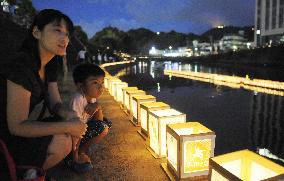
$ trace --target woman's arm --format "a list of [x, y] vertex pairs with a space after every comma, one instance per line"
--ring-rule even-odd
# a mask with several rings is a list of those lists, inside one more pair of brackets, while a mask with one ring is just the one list
[[50, 104], [51, 108], [53, 108], [56, 104], [61, 103], [62, 103], [61, 97], [60, 96], [57, 82], [49, 82], [48, 85], [49, 100], [48, 100]]
[[27, 90], [23, 88], [23, 87], [8, 80], [7, 81], [7, 120], [9, 131], [14, 135], [25, 137], [36, 137], [68, 133], [72, 135], [77, 137], [81, 137], [85, 132], [87, 126], [83, 123], [79, 121], [67, 122], [51, 122], [53, 123], [34, 121], [32, 120], [28, 120], [30, 100], [31, 93]]

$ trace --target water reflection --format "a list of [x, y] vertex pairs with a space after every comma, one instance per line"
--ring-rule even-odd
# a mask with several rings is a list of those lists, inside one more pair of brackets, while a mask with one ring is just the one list
[[283, 141], [284, 129], [283, 124], [284, 98], [279, 96], [269, 95], [264, 94], [260, 94], [252, 97], [251, 107], [252, 109], [250, 117], [250, 135], [253, 147], [263, 148], [267, 148], [275, 154], [284, 156], [283, 151], [284, 153], [283, 145], [284, 139]]
[[262, 93], [241, 89], [233, 89], [219, 85], [215, 85], [199, 81], [173, 77], [164, 76], [163, 72], [165, 68], [173, 70], [186, 70], [209, 73], [244, 76], [248, 74], [251, 77], [262, 79], [266, 79], [284, 81], [284, 72], [281, 67], [275, 68], [254, 68], [236, 69], [229, 67], [216, 67], [204, 66], [196, 64], [187, 64], [167, 61], [161, 62], [149, 61], [127, 67], [122, 70], [107, 69], [113, 75], [119, 73], [121, 80], [129, 83], [129, 86], [136, 86], [144, 90], [149, 94], [156, 96], [158, 101], [162, 101], [170, 105], [176, 109], [187, 114], [188, 120], [198, 121], [216, 132], [216, 143], [215, 154], [217, 155], [242, 149], [250, 149], [255, 151], [259, 148], [266, 148], [279, 157], [284, 158], [284, 97]]

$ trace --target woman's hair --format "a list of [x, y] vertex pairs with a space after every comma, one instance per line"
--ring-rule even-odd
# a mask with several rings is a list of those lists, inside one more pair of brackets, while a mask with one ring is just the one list
[[91, 76], [105, 76], [105, 71], [98, 66], [93, 64], [80, 64], [74, 68], [73, 73], [73, 79], [75, 83], [82, 83]]
[[33, 22], [28, 30], [28, 33], [20, 49], [20, 50], [25, 51], [33, 52], [38, 54], [38, 52], [37, 48], [38, 42], [36, 38], [34, 38], [33, 33], [33, 29], [36, 25], [41, 32], [43, 30], [46, 25], [52, 22], [54, 22], [60, 24], [61, 20], [64, 20], [66, 23], [67, 29], [69, 32], [69, 34], [72, 34], [73, 30], [73, 23], [69, 17], [61, 12], [57, 10], [51, 9], [45, 9], [41, 11], [40, 11], [34, 18]]

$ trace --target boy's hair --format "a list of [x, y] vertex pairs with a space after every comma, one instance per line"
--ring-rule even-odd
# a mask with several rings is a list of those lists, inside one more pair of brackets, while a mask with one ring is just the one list
[[78, 83], [83, 83], [88, 77], [93, 76], [105, 76], [105, 72], [99, 66], [92, 64], [80, 64], [74, 68], [73, 73], [73, 79], [75, 84]]

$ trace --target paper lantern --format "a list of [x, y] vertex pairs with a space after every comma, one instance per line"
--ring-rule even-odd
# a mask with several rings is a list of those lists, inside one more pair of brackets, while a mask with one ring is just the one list
[[109, 75], [107, 76], [105, 76], [104, 79], [104, 85], [105, 89], [108, 89], [109, 87], [109, 81], [110, 79], [114, 79], [115, 78]]
[[203, 179], [208, 178], [209, 168], [209, 158], [214, 156], [215, 140], [215, 133], [201, 124], [197, 122], [188, 122], [186, 123], [171, 124], [167, 125], [167, 163], [162, 163], [161, 165], [164, 170], [169, 175], [167, 176], [172, 177], [178, 180], [185, 179]]
[[122, 103], [123, 101], [123, 95], [122, 88], [128, 87], [128, 83], [124, 82], [118, 82], [114, 84], [114, 90], [113, 88], [114, 92], [114, 97], [117, 102]]
[[223, 181], [234, 180], [238, 181], [242, 180], [249, 181], [270, 180], [277, 181], [284, 180], [284, 167], [281, 166], [255, 153], [248, 150], [242, 150], [218, 156], [210, 159], [209, 163], [210, 169], [209, 179], [214, 180]]
[[120, 82], [121, 82], [121, 80], [117, 78], [113, 78], [108, 80], [108, 86], [109, 92], [113, 97], [114, 95], [114, 84]]
[[136, 95], [138, 96], [133, 96], [131, 105], [132, 106], [131, 108], [132, 112], [131, 113], [132, 117], [131, 121], [136, 125], [140, 125], [140, 104], [143, 103], [155, 102], [156, 100], [157, 99], [153, 96], [151, 95]]
[[144, 139], [148, 138], [149, 132], [148, 134], [148, 129], [149, 111], [159, 110], [164, 109], [169, 109], [170, 107], [169, 105], [162, 102], [151, 102], [149, 103], [141, 103], [140, 108], [140, 116], [141, 128], [141, 132], [139, 132]]
[[150, 144], [149, 151], [152, 153], [154, 157], [165, 157], [166, 155], [166, 125], [169, 124], [178, 123], [182, 123], [186, 122], [186, 115], [174, 109], [165, 109], [161, 110], [157, 110], [151, 111], [149, 113], [149, 138], [150, 136], [149, 142], [150, 140], [149, 146]]
[[122, 104], [123, 102], [123, 106], [126, 110], [126, 104], [129, 104], [129, 101], [127, 98], [128, 101], [126, 101], [126, 97], [127, 99], [126, 94], [126, 91], [131, 90], [138, 90], [138, 88], [136, 87], [124, 87], [126, 88], [122, 88], [123, 98], [122, 98], [123, 100]]
[[128, 111], [128, 113], [131, 113], [132, 111], [132, 101], [131, 101], [133, 96], [138, 95], [144, 95], [146, 94], [145, 91], [141, 90], [127, 90], [125, 96], [126, 94], [125, 101], [126, 108]]

